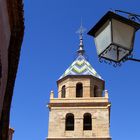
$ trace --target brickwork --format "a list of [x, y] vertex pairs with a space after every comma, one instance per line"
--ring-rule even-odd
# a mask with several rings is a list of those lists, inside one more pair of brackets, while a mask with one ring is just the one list
[[98, 95], [101, 96], [102, 96], [102, 92], [104, 89], [104, 81], [96, 78], [92, 76], [79, 76], [77, 77], [73, 77], [63, 78], [65, 79], [60, 81], [60, 83], [58, 80], [58, 98], [61, 98], [61, 94], [62, 88], [65, 84], [66, 88], [66, 98], [75, 98], [76, 96], [76, 84], [78, 83], [82, 83], [83, 85], [83, 97], [91, 97], [91, 95], [92, 93], [94, 97], [94, 87], [97, 86], [98, 88]]
[[[51, 138], [69, 138], [74, 137], [72, 138], [77, 138], [82, 137], [80, 138], [85, 138], [89, 137], [90, 139], [91, 137], [102, 138], [100, 137], [108, 138], [110, 137], [109, 130], [109, 114], [108, 107], [74, 107], [76, 108], [72, 107], [67, 108], [63, 107], [56, 107], [51, 109], [49, 119], [49, 133], [48, 137]], [[74, 114], [75, 122], [75, 126], [74, 131], [66, 131], [65, 128], [65, 118], [67, 113], [72, 113]], [[83, 115], [86, 113], [91, 113], [92, 115], [92, 125], [93, 129], [91, 130], [87, 130], [83, 131]]]

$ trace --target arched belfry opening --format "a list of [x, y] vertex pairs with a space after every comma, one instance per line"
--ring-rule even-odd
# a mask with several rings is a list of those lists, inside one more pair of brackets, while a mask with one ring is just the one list
[[92, 130], [92, 118], [90, 113], [85, 113], [84, 115], [83, 126], [83, 130]]
[[65, 130], [70, 131], [74, 130], [74, 115], [72, 113], [68, 113], [67, 115], [66, 113], [65, 126]]
[[83, 84], [81, 83], [77, 83], [76, 86], [76, 97], [83, 97]]
[[94, 97], [98, 97], [99, 96], [98, 93], [98, 86], [95, 85], [94, 88]]
[[66, 96], [66, 86], [64, 86], [66, 85], [62, 86], [61, 93], [61, 98], [65, 98]]

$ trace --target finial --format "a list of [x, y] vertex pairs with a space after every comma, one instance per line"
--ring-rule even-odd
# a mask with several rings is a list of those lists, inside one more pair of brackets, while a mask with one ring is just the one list
[[103, 91], [105, 92], [105, 97], [108, 98], [109, 98], [108, 94], [108, 90]]
[[55, 91], [51, 90], [50, 97], [50, 99], [53, 99], [54, 97], [54, 92]]
[[82, 17], [81, 19], [81, 23], [80, 27], [76, 33], [78, 33], [80, 38], [79, 50], [76, 52], [80, 55], [83, 55], [85, 52], [83, 42], [83, 33], [87, 30], [83, 27], [82, 22]]

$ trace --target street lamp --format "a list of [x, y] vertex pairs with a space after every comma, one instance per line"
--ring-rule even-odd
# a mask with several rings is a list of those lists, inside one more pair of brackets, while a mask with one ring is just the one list
[[[136, 59], [133, 58], [132, 55], [133, 48], [135, 35], [136, 31], [140, 29], [140, 24], [134, 20], [139, 20], [140, 23], [140, 21], [140, 15], [133, 14], [131, 13], [118, 10], [115, 10], [115, 12], [110, 12], [112, 11], [107, 12], [100, 20], [88, 33], [90, 35], [94, 37], [95, 44], [97, 51], [98, 56], [100, 61], [105, 60], [105, 62], [114, 63], [114, 66], [120, 65], [120, 63], [125, 61], [128, 60], [139, 61], [140, 63], [140, 60]], [[120, 12], [128, 15], [128, 19], [115, 13]]]

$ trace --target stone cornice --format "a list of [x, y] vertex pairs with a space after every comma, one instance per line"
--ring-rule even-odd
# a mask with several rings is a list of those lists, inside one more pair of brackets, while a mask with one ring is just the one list
[[70, 140], [111, 140], [111, 138], [48, 138], [45, 140], [67, 140], [65, 139]]
[[68, 75], [64, 77], [65, 78], [60, 79], [57, 81], [57, 85], [61, 82], [69, 78], [80, 78], [78, 77], [83, 78], [89, 78], [96, 79], [98, 81], [103, 81], [101, 82], [105, 83], [105, 81], [96, 77], [95, 77], [91, 75]]
[[107, 108], [111, 106], [111, 103], [109, 102], [94, 102], [90, 103], [92, 102], [81, 103], [83, 102], [79, 103], [73, 102], [75, 103], [49, 103], [48, 106], [49, 108], [54, 107], [106, 107]]

